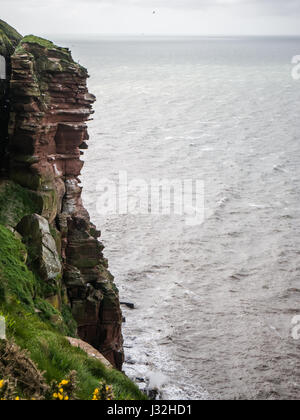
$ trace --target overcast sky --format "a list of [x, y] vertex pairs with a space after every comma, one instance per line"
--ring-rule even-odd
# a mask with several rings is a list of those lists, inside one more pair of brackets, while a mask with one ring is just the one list
[[49, 0], [0, 0], [0, 18], [14, 26], [23, 34], [34, 33], [38, 35], [87, 34], [176, 34], [203, 35], [209, 34], [239, 35], [300, 35], [300, 0]]

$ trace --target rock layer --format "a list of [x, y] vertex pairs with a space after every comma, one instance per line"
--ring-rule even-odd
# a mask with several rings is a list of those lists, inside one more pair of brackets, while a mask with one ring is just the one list
[[[6, 150], [8, 141], [8, 129], [7, 131], [10, 110], [9, 105], [9, 81], [11, 72], [10, 57], [13, 54], [14, 50], [22, 38], [22, 36], [13, 28], [0, 19], [0, 66], [1, 64], [0, 73], [0, 169], [3, 173], [7, 168], [8, 159], [6, 154]], [[5, 74], [6, 78], [3, 78]]]
[[[63, 278], [74, 317], [78, 324], [78, 336], [97, 349], [116, 367], [121, 369], [123, 361], [123, 346], [121, 330], [122, 316], [120, 308], [118, 292], [103, 254], [103, 245], [99, 241], [100, 233], [90, 221], [89, 215], [82, 203], [80, 182], [79, 178], [83, 163], [80, 159], [81, 154], [80, 149], [85, 149], [88, 136], [86, 122], [93, 112], [91, 107], [96, 98], [88, 92], [86, 83], [88, 75], [86, 70], [74, 62], [68, 49], [59, 48], [50, 42], [30, 35], [22, 40], [11, 58], [10, 100], [11, 106], [9, 133], [10, 178], [24, 187], [34, 191], [40, 203], [42, 217], [48, 221], [57, 243], [63, 267]], [[20, 225], [20, 231], [28, 236], [29, 220], [23, 220]], [[36, 224], [36, 219], [29, 221]]]

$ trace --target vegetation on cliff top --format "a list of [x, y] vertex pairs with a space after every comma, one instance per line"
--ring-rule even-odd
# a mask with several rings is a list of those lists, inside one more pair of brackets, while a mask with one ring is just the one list
[[0, 19], [0, 54], [5, 56], [8, 54], [12, 54], [14, 49], [16, 46], [20, 41], [22, 37], [16, 30], [5, 22]]
[[12, 40], [16, 42], [19, 42], [22, 37], [23, 36], [19, 34], [16, 29], [11, 26], [4, 21], [0, 19], [0, 31], [4, 33]]
[[18, 43], [19, 43], [22, 38], [22, 35], [21, 35], [12, 27], [2, 20], [0, 18], [0, 54], [4, 55], [5, 56], [8, 54], [12, 54], [14, 49]]
[[54, 51], [59, 53], [67, 59], [73, 62], [70, 51], [69, 49], [60, 47], [54, 44], [53, 42], [43, 38], [32, 35], [28, 35], [24, 37], [23, 37], [19, 43], [17, 49], [16, 47], [16, 52], [18, 52], [24, 48], [25, 44], [35, 45], [36, 47]]
[[[62, 71], [66, 71], [70, 65], [75, 66], [78, 70], [82, 71], [84, 76], [87, 76], [87, 71], [84, 67], [77, 63], [73, 60], [71, 52], [68, 48], [64, 48], [56, 45], [53, 42], [43, 38], [32, 35], [26, 35], [20, 42], [17, 47], [15, 52], [18, 54], [28, 50], [27, 46], [29, 45], [30, 53], [34, 55], [36, 60], [38, 72], [45, 70]], [[60, 62], [56, 63], [48, 58], [60, 58]], [[47, 50], [49, 52], [46, 54], [41, 54], [41, 49]]]
[[53, 43], [53, 42], [43, 38], [32, 35], [28, 35], [24, 37], [21, 42], [21, 45], [25, 43], [33, 43], [38, 45], [44, 48], [51, 49], [58, 49], [56, 48], [63, 49], [54, 45], [56, 44]]

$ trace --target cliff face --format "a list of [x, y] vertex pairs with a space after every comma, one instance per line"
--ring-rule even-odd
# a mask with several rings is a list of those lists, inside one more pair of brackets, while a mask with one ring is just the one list
[[[56, 46], [51, 42], [31, 36], [21, 39], [13, 54], [9, 50], [10, 64], [10, 91], [6, 88], [3, 97], [10, 97], [9, 124], [8, 128], [9, 144], [3, 140], [2, 156], [8, 156], [10, 180], [31, 192], [38, 209], [38, 214], [28, 214], [14, 226], [21, 235], [29, 250], [28, 264], [43, 280], [47, 286], [47, 300], [59, 310], [63, 304], [68, 304], [77, 323], [79, 337], [96, 348], [117, 368], [121, 369], [123, 361], [123, 344], [121, 330], [122, 316], [120, 308], [118, 292], [108, 268], [107, 262], [103, 255], [103, 246], [99, 240], [100, 234], [90, 220], [89, 215], [82, 203], [79, 175], [83, 165], [80, 156], [87, 147], [88, 135], [86, 123], [93, 112], [91, 107], [96, 98], [88, 92], [86, 81], [88, 76], [87, 71], [73, 61], [70, 51]], [[7, 118], [2, 121], [1, 133], [5, 136]]]
[[20, 34], [11, 27], [1, 20], [0, 21], [0, 45], [1, 67], [0, 71], [5, 69], [7, 79], [0, 77], [0, 169], [2, 173], [7, 167], [7, 157], [5, 153], [8, 141], [8, 129], [7, 131], [9, 116], [9, 85], [8, 81], [10, 77], [11, 71], [10, 57], [13, 53], [15, 48], [22, 38]]

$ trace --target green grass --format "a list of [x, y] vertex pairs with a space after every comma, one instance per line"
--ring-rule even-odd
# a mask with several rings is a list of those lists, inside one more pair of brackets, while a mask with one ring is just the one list
[[0, 54], [6, 56], [13, 53], [14, 49], [17, 45], [21, 39], [22, 37], [17, 31], [5, 22], [1, 20], [0, 21]]
[[20, 240], [17, 240], [11, 232], [0, 224], [0, 274], [1, 288], [5, 291], [1, 294], [9, 297], [8, 298], [12, 297], [16, 300], [23, 302], [29, 310], [34, 310], [33, 298], [36, 281], [34, 276], [28, 269], [24, 261], [26, 254], [26, 249]]
[[27, 215], [40, 212], [42, 204], [41, 201], [35, 193], [30, 191], [11, 181], [5, 180], [0, 180], [0, 224], [8, 226], [15, 227], [25, 215]]
[[74, 62], [69, 49], [57, 46], [53, 42], [43, 38], [32, 35], [26, 35], [21, 41], [16, 49], [16, 53], [23, 50], [25, 44], [30, 44], [30, 51], [35, 57], [39, 61], [38, 66], [40, 67], [43, 60], [45, 65], [48, 61], [48, 66], [51, 64], [46, 56], [41, 56], [40, 49], [41, 48], [49, 50], [55, 50], [61, 57], [62, 61], [65, 61], [66, 65]]
[[4, 21], [0, 19], [0, 31], [4, 32], [10, 39], [14, 41], [19, 42], [22, 37], [15, 29]]
[[[24, 50], [31, 53], [35, 58], [36, 74], [37, 80], [41, 82], [41, 77], [43, 72], [56, 71], [61, 72], [68, 71], [70, 66], [75, 66], [82, 74], [86, 76], [87, 71], [84, 67], [79, 64], [74, 62], [72, 55], [69, 49], [65, 48], [55, 45], [52, 41], [32, 35], [26, 35], [21, 41], [18, 45], [15, 52], [16, 54], [24, 52]], [[55, 56], [59, 58], [59, 62], [55, 63], [49, 59], [48, 54], [41, 54], [41, 48], [54, 52]]]
[[99, 385], [99, 381], [103, 380], [112, 385], [116, 399], [124, 400], [133, 399], [140, 400], [146, 398], [128, 378], [118, 371], [106, 368], [100, 361], [91, 358], [83, 351], [70, 345], [65, 336], [69, 331], [64, 319], [74, 323], [70, 312], [64, 307], [65, 314], [61, 314], [56, 310], [39, 295], [41, 289], [37, 278], [29, 270], [24, 262], [25, 248], [19, 239], [5, 227], [0, 224], [0, 314], [6, 317], [8, 324], [7, 332], [9, 339], [13, 339], [22, 349], [27, 349], [32, 359], [44, 374], [48, 383], [54, 380], [59, 381], [63, 379], [73, 370], [77, 371], [78, 387], [78, 399], [89, 400], [95, 388]]
[[27, 35], [22, 39], [21, 44], [28, 43], [33, 43], [38, 45], [44, 48], [50, 49], [55, 48], [57, 48], [54, 43], [50, 41], [43, 38], [32, 35]]

